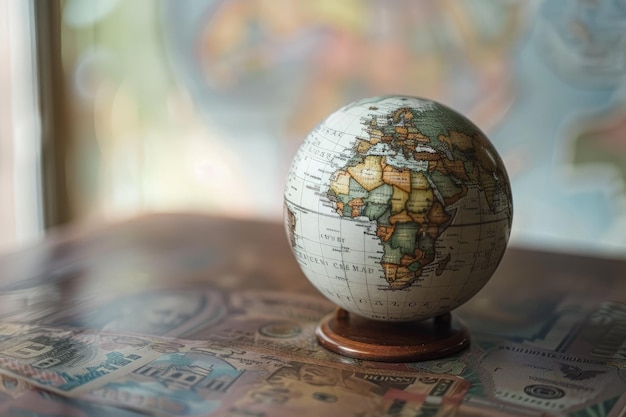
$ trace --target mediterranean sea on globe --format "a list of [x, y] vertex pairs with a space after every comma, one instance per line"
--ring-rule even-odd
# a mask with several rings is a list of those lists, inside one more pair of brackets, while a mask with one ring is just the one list
[[356, 101], [334, 112], [310, 132], [295, 155], [285, 186], [285, 224], [295, 257], [308, 280], [327, 298], [346, 310], [367, 318], [385, 321], [407, 321], [431, 318], [450, 311], [470, 299], [488, 282], [505, 252], [511, 228], [513, 207], [510, 183], [503, 163], [496, 150], [479, 128], [457, 112], [439, 103], [421, 98], [405, 96], [382, 96]]

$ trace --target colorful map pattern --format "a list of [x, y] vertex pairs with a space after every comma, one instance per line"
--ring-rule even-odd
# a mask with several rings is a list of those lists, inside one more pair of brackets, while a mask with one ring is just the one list
[[[494, 159], [494, 151], [483, 134], [468, 121], [444, 106], [434, 106], [426, 110], [409, 107], [398, 108], [385, 118], [375, 117], [365, 119], [364, 123], [368, 139], [358, 138], [353, 148], [355, 155], [344, 168], [336, 171], [331, 180], [328, 196], [336, 205], [339, 215], [353, 218], [364, 216], [376, 222], [376, 234], [380, 239], [385, 252], [381, 261], [387, 282], [394, 290], [408, 287], [421, 276], [424, 268], [435, 260], [435, 243], [454, 218], [455, 210], [449, 207], [467, 195], [468, 184], [478, 184], [484, 194], [491, 210], [495, 213], [494, 198], [498, 187], [503, 187], [511, 199], [505, 172], [501, 163]], [[509, 217], [512, 217], [512, 206], [508, 205]], [[375, 153], [376, 148], [383, 149], [383, 154]]]

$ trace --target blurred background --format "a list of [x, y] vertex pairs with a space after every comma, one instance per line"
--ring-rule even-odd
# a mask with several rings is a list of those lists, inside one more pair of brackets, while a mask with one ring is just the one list
[[148, 212], [195, 211], [238, 217], [281, 220], [284, 178], [292, 157], [304, 137], [323, 117], [356, 98], [385, 94], [418, 95], [438, 100], [464, 113], [486, 132], [504, 159], [512, 181], [515, 208], [512, 244], [561, 251], [626, 257], [626, 0], [396, 0], [391, 2], [380, 0], [158, 0], [3, 0], [0, 9], [0, 251], [39, 240], [48, 228], [74, 221], [112, 221]]

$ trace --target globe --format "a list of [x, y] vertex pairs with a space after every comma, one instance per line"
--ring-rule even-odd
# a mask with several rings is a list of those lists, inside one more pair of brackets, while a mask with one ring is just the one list
[[331, 114], [310, 132], [297, 151], [288, 174], [284, 193], [285, 225], [294, 255], [305, 276], [327, 298], [346, 311], [368, 319], [391, 322], [416, 321], [444, 315], [469, 300], [488, 282], [503, 257], [510, 234], [513, 210], [511, 188], [505, 167], [497, 151], [481, 130], [461, 114], [437, 102], [423, 98], [393, 95], [362, 99], [347, 105]]

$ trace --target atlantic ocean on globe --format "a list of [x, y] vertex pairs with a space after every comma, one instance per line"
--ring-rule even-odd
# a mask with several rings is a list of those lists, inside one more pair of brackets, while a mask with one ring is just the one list
[[341, 308], [365, 318], [391, 322], [415, 321], [440, 316], [465, 303], [486, 284], [496, 269], [506, 249], [511, 228], [513, 207], [510, 183], [503, 162], [494, 147], [480, 129], [462, 115], [439, 103], [422, 98], [406, 96], [382, 96], [356, 101], [332, 113], [307, 136], [295, 156], [287, 178], [284, 197], [286, 227], [294, 255], [307, 278], [321, 293]]

